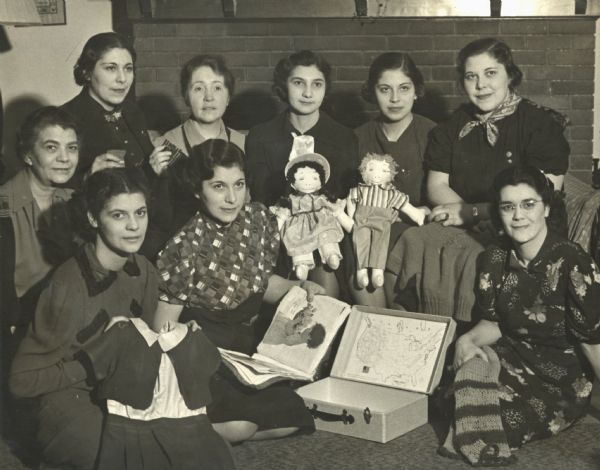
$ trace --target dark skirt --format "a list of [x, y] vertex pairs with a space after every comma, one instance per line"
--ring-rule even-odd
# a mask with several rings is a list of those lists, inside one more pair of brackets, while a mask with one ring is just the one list
[[108, 414], [102, 437], [102, 443], [99, 458], [98, 470], [228, 470], [236, 468], [229, 446], [213, 429], [206, 415], [201, 415], [178, 419], [168, 418], [161, 418], [148, 421], [136, 420]]
[[[260, 390], [243, 385], [223, 364], [211, 380], [211, 393], [213, 401], [207, 408], [207, 415], [214, 424], [231, 421], [248, 421], [256, 424], [260, 430], [294, 427], [298, 427], [303, 432], [313, 432], [315, 422], [300, 396], [294, 391], [289, 382], [280, 382]], [[259, 316], [262, 300], [262, 294], [255, 294], [237, 308], [230, 311], [216, 312], [198, 308], [185, 308], [181, 317], [182, 323], [194, 319], [202, 327], [205, 334], [216, 346], [252, 355], [265, 332], [256, 325], [261, 323]]]
[[100, 405], [95, 402], [87, 390], [71, 387], [42, 396], [39, 402], [39, 409], [37, 413], [38, 429], [37, 437], [44, 462], [64, 468], [83, 470], [95, 468], [94, 466], [100, 444], [104, 412]]

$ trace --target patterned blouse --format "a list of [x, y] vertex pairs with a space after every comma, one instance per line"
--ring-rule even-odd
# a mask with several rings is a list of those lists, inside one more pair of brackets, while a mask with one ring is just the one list
[[579, 341], [592, 344], [600, 342], [600, 272], [592, 259], [580, 246], [549, 232], [539, 252], [526, 269], [519, 264], [513, 251], [494, 246], [489, 247], [485, 254], [480, 272], [478, 291], [478, 305], [482, 318], [500, 323], [504, 334], [534, 345], [572, 348], [571, 334]]
[[160, 299], [171, 304], [208, 308], [214, 310], [229, 310], [237, 307], [253, 294], [265, 291], [269, 280], [273, 272], [279, 251], [280, 238], [275, 217], [261, 203], [247, 203], [235, 221], [229, 225], [224, 227], [216, 223], [200, 211], [169, 241], [157, 259], [157, 266], [162, 279]]

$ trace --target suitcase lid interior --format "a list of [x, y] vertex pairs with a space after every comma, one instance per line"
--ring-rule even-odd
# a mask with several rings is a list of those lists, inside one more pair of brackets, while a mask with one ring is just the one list
[[452, 318], [426, 314], [363, 306], [353, 306], [332, 368], [331, 376], [348, 380], [363, 382], [406, 390], [413, 392], [430, 394], [440, 381], [447, 349], [454, 336], [456, 324]]

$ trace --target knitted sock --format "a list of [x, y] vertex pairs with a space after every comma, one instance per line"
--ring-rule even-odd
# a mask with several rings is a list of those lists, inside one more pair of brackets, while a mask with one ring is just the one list
[[501, 366], [497, 354], [488, 346], [483, 347], [489, 362], [477, 357], [471, 359], [464, 364], [457, 372], [454, 385], [455, 391], [455, 428], [454, 447], [473, 465], [490, 466], [507, 465], [517, 460], [510, 451], [500, 414], [499, 393], [497, 387], [498, 379]]

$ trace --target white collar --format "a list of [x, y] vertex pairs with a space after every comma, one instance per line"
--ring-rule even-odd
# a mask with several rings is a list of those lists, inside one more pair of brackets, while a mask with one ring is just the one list
[[130, 320], [145, 340], [149, 347], [153, 345], [157, 340], [163, 352], [166, 352], [176, 347], [185, 337], [187, 335], [188, 329], [187, 325], [176, 322], [168, 322], [164, 324], [159, 333], [157, 333], [150, 328], [141, 318], [131, 318]]

